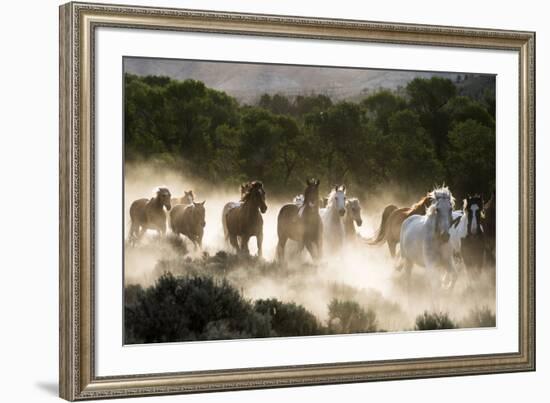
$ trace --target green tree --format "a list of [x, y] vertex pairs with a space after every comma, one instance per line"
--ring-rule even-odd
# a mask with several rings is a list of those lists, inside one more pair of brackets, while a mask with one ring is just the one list
[[490, 190], [494, 189], [496, 172], [495, 168], [496, 148], [495, 135], [493, 130], [474, 120], [469, 119], [455, 125], [449, 135], [449, 147], [446, 160], [446, 165], [452, 188], [455, 193], [464, 195], [477, 193], [482, 194], [487, 194]]
[[476, 101], [464, 96], [452, 98], [445, 107], [449, 114], [453, 125], [457, 123], [463, 122], [469, 119], [475, 120], [481, 124], [490, 128], [495, 128], [495, 123], [494, 118], [482, 103]]
[[364, 99], [361, 103], [367, 110], [367, 112], [372, 118], [377, 127], [381, 130], [384, 135], [389, 134], [389, 118], [396, 112], [405, 108], [406, 104], [405, 100], [388, 90], [383, 90]]
[[409, 82], [406, 89], [409, 99], [409, 107], [418, 114], [421, 123], [424, 128], [431, 137], [434, 143], [437, 156], [442, 156], [447, 143], [447, 135], [450, 123], [450, 118], [449, 114], [444, 107], [456, 94], [456, 87], [451, 80], [435, 76], [429, 79], [416, 78]]
[[389, 129], [392, 134], [391, 143], [392, 154], [389, 155], [387, 163], [391, 166], [391, 180], [410, 192], [426, 189], [434, 184], [444, 182], [444, 168], [437, 158], [432, 140], [423, 127], [417, 114], [409, 110], [401, 110], [392, 115], [389, 120]]

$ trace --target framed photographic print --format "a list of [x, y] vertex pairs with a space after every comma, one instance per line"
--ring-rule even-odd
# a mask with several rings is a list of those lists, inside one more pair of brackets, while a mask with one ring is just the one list
[[60, 395], [69, 400], [155, 395], [535, 370], [535, 294], [534, 81], [535, 33], [526, 32], [79, 3], [67, 3], [60, 7]]

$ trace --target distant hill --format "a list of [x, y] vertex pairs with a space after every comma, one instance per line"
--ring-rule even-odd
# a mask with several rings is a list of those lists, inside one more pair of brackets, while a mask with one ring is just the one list
[[[335, 100], [356, 100], [374, 91], [385, 88], [394, 90], [404, 86], [415, 77], [429, 78], [433, 76], [447, 77], [455, 82], [460, 78], [464, 79], [464, 74], [403, 71], [342, 68], [308, 67], [301, 66], [193, 61], [159, 59], [125, 58], [125, 72], [143, 76], [148, 75], [161, 75], [180, 80], [193, 79], [202, 81], [209, 87], [226, 92], [243, 103], [255, 103], [263, 93], [274, 94], [279, 93], [290, 97], [298, 95], [317, 94], [324, 94]], [[479, 77], [470, 73], [470, 77]]]

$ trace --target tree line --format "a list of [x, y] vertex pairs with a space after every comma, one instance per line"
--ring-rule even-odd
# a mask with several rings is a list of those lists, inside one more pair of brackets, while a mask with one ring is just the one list
[[322, 94], [289, 97], [263, 94], [255, 105], [242, 105], [234, 98], [223, 92], [209, 88], [199, 81], [191, 80], [180, 81], [160, 76], [140, 76], [125, 74], [125, 157], [127, 162], [154, 162], [216, 184], [234, 186], [251, 179], [262, 180], [271, 194], [293, 194], [303, 191], [305, 177], [318, 177], [326, 187], [334, 183], [344, 183], [358, 195], [392, 186], [407, 193], [424, 193], [436, 184], [446, 183], [459, 198], [469, 193], [489, 194], [495, 187], [495, 112], [494, 79], [477, 83], [474, 79], [454, 80], [438, 77], [413, 79], [400, 91], [380, 90], [357, 101], [335, 101]]

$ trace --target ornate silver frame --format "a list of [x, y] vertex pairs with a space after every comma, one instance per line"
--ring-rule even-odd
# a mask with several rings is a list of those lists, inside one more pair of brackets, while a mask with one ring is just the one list
[[[292, 386], [360, 382], [366, 381], [527, 371], [535, 370], [535, 59], [535, 32], [526, 32], [296, 17], [78, 3], [68, 3], [60, 7], [60, 328], [60, 396], [68, 400], [75, 400]], [[367, 362], [333, 363], [303, 366], [239, 369], [233, 370], [100, 377], [95, 374], [94, 363], [94, 129], [93, 125], [94, 107], [94, 32], [97, 27], [109, 27], [191, 31], [337, 40], [511, 50], [519, 53], [519, 104], [520, 178], [519, 201], [520, 233], [519, 302], [520, 312], [518, 353]]]

